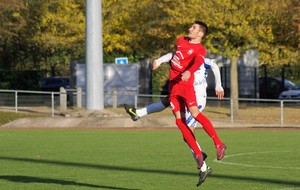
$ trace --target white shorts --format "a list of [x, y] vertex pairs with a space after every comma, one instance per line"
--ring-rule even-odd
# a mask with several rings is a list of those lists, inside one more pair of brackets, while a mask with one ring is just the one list
[[[203, 95], [197, 95], [197, 92], [196, 94], [197, 102], [200, 113], [201, 112], [203, 111], [206, 105], [206, 100], [207, 96], [202, 94]], [[186, 120], [186, 124], [190, 127], [196, 127], [197, 125], [197, 120], [194, 119], [188, 109], [185, 113]]]

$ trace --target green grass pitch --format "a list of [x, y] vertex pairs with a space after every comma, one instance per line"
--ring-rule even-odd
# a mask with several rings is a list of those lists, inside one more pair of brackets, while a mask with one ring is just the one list
[[196, 187], [198, 171], [189, 149], [182, 139], [181, 133], [177, 129], [155, 130], [48, 130], [0, 130], [0, 189], [7, 190], [66, 190], [73, 189], [83, 190], [87, 189], [146, 190], [150, 189], [157, 190], [182, 190], [197, 189], [214, 190], [218, 189], [227, 190], [257, 190], [261, 189], [288, 190], [300, 189], [300, 130], [263, 130], [259, 129], [243, 130], [233, 130], [217, 129], [219, 136], [227, 145], [226, 157], [220, 162], [215, 160], [215, 150], [213, 142], [203, 130], [199, 128], [196, 132], [196, 137], [201, 147], [208, 155], [207, 164], [212, 167], [213, 172], [200, 187]]

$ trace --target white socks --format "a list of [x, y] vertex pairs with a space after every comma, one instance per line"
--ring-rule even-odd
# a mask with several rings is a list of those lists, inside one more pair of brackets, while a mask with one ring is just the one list
[[207, 166], [205, 161], [203, 161], [203, 164], [201, 168], [199, 169], [203, 172], [205, 172], [207, 170]]
[[139, 109], [136, 110], [137, 115], [140, 117], [153, 113], [162, 111], [166, 108], [161, 101], [157, 102], [156, 102], [149, 105], [143, 108]]

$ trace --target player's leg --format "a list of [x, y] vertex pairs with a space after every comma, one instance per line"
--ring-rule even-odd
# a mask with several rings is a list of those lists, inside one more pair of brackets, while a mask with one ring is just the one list
[[219, 138], [217, 133], [209, 119], [201, 113], [200, 114], [198, 107], [196, 106], [192, 106], [194, 107], [189, 107], [189, 109], [193, 116], [203, 127], [203, 128], [206, 132], [212, 139], [213, 140], [217, 150], [217, 159], [220, 160], [224, 157], [225, 153], [226, 146], [225, 145]]
[[[196, 185], [197, 186], [201, 185], [205, 180], [212, 172], [212, 169], [206, 164], [205, 160], [207, 157], [207, 155], [203, 152], [202, 151], [203, 157], [203, 164], [201, 168], [200, 169], [199, 173], [199, 177], [198, 181]], [[195, 126], [189, 126], [189, 128], [193, 131], [195, 129], [197, 122], [195, 119], [196, 123]], [[192, 149], [190, 149], [193, 156], [197, 164], [197, 160], [195, 155]], [[202, 152], [200, 145], [198, 144], [199, 147]]]
[[[190, 129], [193, 133], [194, 135], [195, 133], [195, 129], [197, 125], [198, 121], [193, 118], [190, 111], [186, 108], [185, 116], [186, 118], [186, 123]], [[197, 96], [197, 101], [199, 109], [199, 110], [203, 110], [202, 107], [205, 107], [205, 102], [206, 98], [203, 96]], [[193, 151], [191, 150], [192, 153], [195, 160], [195, 156]], [[206, 164], [203, 164], [203, 166], [205, 165], [204, 169], [205, 167], [206, 169]], [[198, 145], [200, 149], [201, 151], [201, 147]]]
[[185, 110], [184, 102], [178, 97], [170, 97], [170, 102], [173, 113], [176, 119], [176, 124], [180, 130], [182, 134], [184, 140], [189, 146], [191, 148], [195, 155], [195, 159], [197, 163], [199, 169], [202, 167], [203, 163], [203, 156], [198, 144], [192, 132], [186, 124], [184, 119], [181, 116], [181, 114], [183, 114]]
[[169, 101], [169, 97], [168, 96], [162, 99], [158, 102], [153, 103], [141, 109], [137, 109], [136, 112], [140, 117], [153, 113], [162, 111], [168, 107], [169, 107], [170, 103]]
[[168, 97], [166, 97], [161, 100], [161, 101], [150, 104], [145, 107], [141, 108], [142, 109], [137, 109], [133, 107], [129, 106], [125, 104], [124, 107], [126, 111], [131, 117], [133, 121], [137, 121], [139, 118], [149, 114], [162, 111], [168, 107], [170, 105]]
[[[207, 155], [203, 152], [204, 159], [202, 167], [200, 168], [199, 177], [198, 181], [196, 185], [197, 186], [201, 185], [205, 180], [212, 172], [212, 169], [206, 164], [205, 160], [207, 157]], [[189, 127], [194, 134], [195, 134], [195, 130], [198, 122], [194, 119], [188, 109], [187, 110], [185, 114], [186, 118], [186, 122]], [[199, 111], [202, 112], [204, 109], [206, 105], [206, 96], [204, 95], [197, 95], [197, 92], [196, 94]], [[196, 162], [195, 156], [193, 151], [191, 150], [193, 156]], [[200, 149], [201, 151], [201, 149], [200, 145], [198, 145]]]
[[[204, 153], [201, 149], [200, 145], [199, 145], [197, 141], [197, 144], [202, 153], [203, 157], [203, 164], [201, 168], [200, 167], [200, 171], [205, 172], [206, 171], [208, 166], [206, 164], [205, 160], [207, 157], [206, 153]], [[190, 149], [191, 153], [192, 153], [193, 157], [197, 164], [197, 162], [196, 156], [192, 149]]]
[[[198, 121], [192, 116], [191, 112], [187, 109], [186, 110], [185, 116], [186, 118], [186, 122], [189, 127], [192, 131], [194, 133], [197, 126]], [[196, 97], [199, 110], [201, 112], [203, 111], [206, 105], [206, 95], [197, 95], [197, 94], [196, 92]]]
[[217, 150], [217, 159], [220, 160], [224, 157], [225, 153], [226, 146], [222, 142], [219, 138], [216, 131], [213, 126], [209, 119], [202, 114], [197, 106], [196, 96], [193, 90], [195, 90], [192, 88], [186, 88], [185, 91], [185, 97], [184, 95], [185, 101], [187, 104], [188, 108], [192, 115], [203, 127], [203, 128], [206, 132], [213, 140]]

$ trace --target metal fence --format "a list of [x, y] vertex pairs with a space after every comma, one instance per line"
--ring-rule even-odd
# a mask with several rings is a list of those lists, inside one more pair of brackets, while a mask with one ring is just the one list
[[[221, 102], [214, 97], [208, 97], [204, 114], [215, 122], [219, 122], [231, 124], [239, 123], [240, 124], [248, 124], [266, 126], [264, 125], [281, 126], [293, 126], [300, 125], [300, 100], [282, 100], [239, 98], [239, 107], [238, 114], [233, 114], [233, 104], [230, 98], [225, 98]], [[25, 111], [50, 114], [52, 116], [59, 115], [69, 109], [76, 107], [85, 106], [85, 94], [78, 90], [73, 90], [62, 92], [52, 92], [30, 91], [4, 90], [0, 90], [0, 109], [11, 110], [16, 112]], [[113, 90], [109, 92], [104, 92], [106, 108], [123, 108], [124, 104], [132, 105], [138, 108], [144, 107], [153, 102], [159, 101], [163, 96], [158, 95], [138, 94], [131, 92], [117, 91]], [[62, 95], [66, 96], [65, 101]]]
[[73, 106], [75, 101], [76, 107], [81, 107], [82, 97], [81, 90], [80, 88], [76, 89], [70, 89], [66, 90], [63, 88], [61, 88], [60, 92], [31, 91], [19, 90], [0, 90], [0, 109], [5, 110], [13, 110], [16, 112], [25, 112], [48, 113], [50, 112], [52, 116], [58, 115], [67, 112], [67, 106]]
[[[225, 98], [221, 101], [214, 97], [207, 97], [207, 101], [206, 106], [203, 112], [207, 116], [215, 122], [219, 122], [227, 124], [234, 124], [236, 123], [240, 125], [265, 126], [300, 126], [300, 100], [259, 99], [243, 98], [239, 98], [239, 108], [237, 114], [233, 113], [233, 101], [229, 98]], [[136, 107], [144, 107], [150, 103], [158, 101], [162, 96], [145, 95], [141, 94], [136, 94], [134, 100], [136, 101], [132, 104]]]

